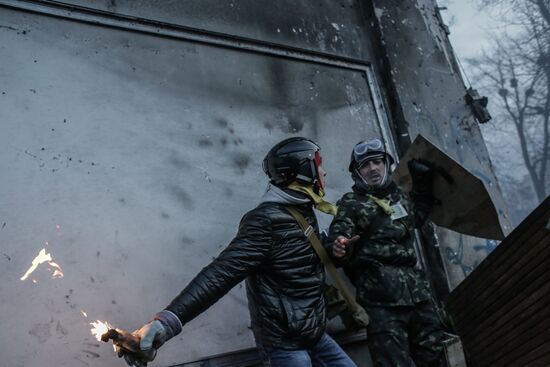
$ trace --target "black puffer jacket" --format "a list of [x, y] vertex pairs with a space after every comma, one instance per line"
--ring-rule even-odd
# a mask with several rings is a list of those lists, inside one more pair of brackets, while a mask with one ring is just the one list
[[[247, 292], [252, 328], [257, 344], [290, 349], [298, 349], [310, 347], [317, 342], [325, 330], [325, 301], [323, 293], [324, 271], [322, 264], [298, 224], [282, 205], [268, 202], [261, 204], [242, 218], [237, 235], [228, 246], [213, 262], [203, 269], [167, 308], [178, 316], [182, 323], [186, 323], [204, 311], [243, 279], [247, 278]], [[310, 204], [295, 206], [318, 233], [317, 222]]]

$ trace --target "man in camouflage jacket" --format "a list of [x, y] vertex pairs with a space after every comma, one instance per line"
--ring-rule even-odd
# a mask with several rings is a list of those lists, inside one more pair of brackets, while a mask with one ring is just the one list
[[[357, 291], [357, 300], [368, 312], [371, 320], [367, 329], [369, 347], [375, 366], [407, 367], [412, 366], [446, 366], [442, 343], [443, 331], [433, 304], [429, 284], [423, 271], [416, 266], [417, 260], [414, 245], [414, 228], [422, 225], [426, 219], [432, 206], [431, 185], [433, 175], [430, 162], [414, 160], [408, 164], [413, 181], [413, 191], [410, 198], [401, 191], [390, 178], [390, 165], [394, 162], [378, 138], [355, 145], [349, 168], [355, 183], [353, 191], [345, 194], [338, 203], [338, 211], [330, 227], [329, 239], [332, 243], [332, 255], [336, 262], [342, 264], [356, 285]], [[357, 235], [361, 237], [353, 244], [348, 240]]]

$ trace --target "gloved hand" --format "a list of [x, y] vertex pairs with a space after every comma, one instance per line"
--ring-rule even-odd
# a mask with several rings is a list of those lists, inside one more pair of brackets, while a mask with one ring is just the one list
[[[155, 315], [154, 319], [131, 334], [139, 338], [140, 342], [139, 347], [141, 351], [130, 351], [120, 348], [117, 351], [119, 357], [123, 357], [129, 366], [142, 367], [146, 367], [148, 362], [153, 359], [147, 359], [145, 355], [138, 352], [148, 352], [152, 349], [156, 350], [162, 346], [167, 341], [182, 331], [182, 324], [178, 317], [172, 311], [164, 310]], [[153, 352], [153, 358], [157, 354]]]
[[427, 175], [433, 176], [434, 170], [435, 167], [433, 163], [427, 160], [421, 159], [411, 159], [408, 163], [408, 168], [411, 176], [416, 177], [423, 177]]
[[421, 159], [413, 159], [408, 162], [408, 168], [412, 179], [413, 187], [413, 191], [424, 194], [431, 193], [432, 188], [432, 184], [435, 171], [435, 167], [433, 163], [429, 161]]

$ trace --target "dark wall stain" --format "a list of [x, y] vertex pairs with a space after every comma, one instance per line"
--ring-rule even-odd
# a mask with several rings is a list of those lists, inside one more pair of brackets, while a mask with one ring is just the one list
[[184, 208], [188, 209], [192, 209], [194, 208], [194, 204], [192, 198], [183, 188], [175, 186], [173, 186], [170, 191], [173, 196], [182, 204]]
[[0, 28], [6, 29], [14, 31], [19, 31], [18, 29], [13, 27], [9, 26], [0, 25]]
[[176, 156], [172, 156], [169, 161], [172, 165], [179, 169], [189, 169], [192, 167], [184, 160]]
[[83, 342], [82, 344], [86, 346], [92, 347], [99, 348], [102, 346], [98, 343]]
[[243, 153], [239, 153], [234, 156], [233, 161], [234, 165], [238, 168], [238, 173], [243, 174], [248, 166], [250, 165], [251, 159], [249, 155]]
[[187, 235], [183, 235], [181, 238], [181, 242], [186, 245], [191, 245], [195, 243], [196, 242], [195, 240], [191, 238], [186, 236]]
[[99, 358], [100, 356], [101, 355], [95, 352], [90, 351], [90, 350], [83, 349], [80, 351], [85, 353], [87, 357], [95, 358]]
[[39, 344], [45, 343], [51, 336], [51, 325], [48, 323], [37, 323], [33, 325], [33, 327], [29, 330], [28, 334], [33, 335], [31, 336], [35, 337]]
[[200, 147], [209, 147], [213, 145], [213, 144], [209, 137], [204, 136], [203, 138], [202, 136], [198, 143]]
[[228, 126], [228, 121], [223, 118], [220, 118], [216, 119], [216, 122], [220, 127], [225, 128]]
[[265, 122], [264, 125], [264, 127], [269, 131], [270, 135], [272, 131], [273, 130], [274, 126], [273, 124], [269, 122]]
[[289, 130], [290, 133], [294, 133], [298, 132], [302, 130], [304, 126], [304, 122], [301, 121], [294, 118], [289, 118], [288, 126]]
[[58, 321], [56, 327], [56, 332], [57, 332], [62, 335], [65, 336], [68, 334], [68, 330], [64, 327], [62, 325], [60, 321]]

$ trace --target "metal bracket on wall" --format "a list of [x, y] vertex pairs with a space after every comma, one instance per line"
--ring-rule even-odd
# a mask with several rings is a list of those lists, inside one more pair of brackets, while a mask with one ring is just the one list
[[488, 102], [488, 98], [485, 96], [480, 96], [477, 90], [470, 87], [467, 89], [465, 97], [466, 104], [470, 106], [475, 117], [479, 123], [485, 123], [491, 120], [491, 116], [487, 109]]

